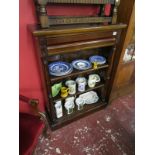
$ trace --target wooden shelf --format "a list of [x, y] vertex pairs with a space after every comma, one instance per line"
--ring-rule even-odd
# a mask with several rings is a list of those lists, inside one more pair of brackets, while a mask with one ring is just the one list
[[66, 36], [68, 34], [74, 34], [72, 33], [76, 34], [80, 33], [95, 32], [95, 33], [98, 32], [102, 33], [106, 31], [115, 31], [126, 28], [128, 26], [125, 24], [107, 25], [105, 27], [104, 25], [100, 23], [96, 24], [98, 23], [95, 23], [91, 24], [80, 24], [76, 25], [78, 24], [72, 25], [65, 25], [61, 26], [63, 25], [51, 26], [51, 27], [47, 29], [47, 28], [42, 29], [40, 26], [41, 25], [29, 25], [29, 28], [31, 32], [32, 32], [34, 36], [39, 37], [45, 36], [56, 37], [61, 35], [62, 36]]
[[84, 106], [83, 110], [77, 110], [76, 104], [74, 110], [72, 114], [67, 114], [67, 113], [64, 107], [63, 111], [63, 115], [62, 117], [58, 119], [53, 122], [52, 121], [51, 128], [54, 129], [59, 128], [59, 126], [61, 126], [63, 124], [70, 123], [68, 122], [74, 121], [74, 120], [84, 116], [87, 114], [103, 109], [101, 108], [106, 106], [106, 103], [101, 101], [100, 99], [97, 103], [92, 104], [88, 105], [84, 105]]
[[64, 79], [69, 77], [76, 76], [80, 74], [90, 73], [90, 72], [99, 70], [104, 68], [108, 68], [110, 66], [107, 64], [105, 64], [100, 66], [96, 69], [90, 68], [91, 69], [81, 71], [77, 70], [74, 69], [72, 73], [62, 76], [59, 77], [50, 75], [50, 81], [52, 82]]
[[63, 98], [60, 96], [60, 92], [58, 95], [59, 96], [53, 97], [53, 101], [55, 102], [59, 100], [64, 100], [69, 97], [76, 96], [90, 91], [98, 89], [102, 87], [104, 87], [104, 83], [101, 81], [100, 83], [96, 84], [96, 86], [92, 88], [89, 88], [87, 84], [86, 89], [87, 90], [83, 92], [79, 92], [77, 89], [76, 92], [74, 95], [68, 95], [67, 97]]

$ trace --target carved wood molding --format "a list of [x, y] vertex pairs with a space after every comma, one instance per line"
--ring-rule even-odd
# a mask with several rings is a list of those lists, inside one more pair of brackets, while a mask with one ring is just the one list
[[73, 24], [88, 23], [98, 23], [111, 22], [112, 18], [110, 17], [49, 17], [49, 25], [54, 25], [69, 24]]
[[115, 2], [115, 0], [47, 0], [49, 4], [50, 3], [63, 3], [78, 4], [105, 4], [109, 3], [114, 4]]

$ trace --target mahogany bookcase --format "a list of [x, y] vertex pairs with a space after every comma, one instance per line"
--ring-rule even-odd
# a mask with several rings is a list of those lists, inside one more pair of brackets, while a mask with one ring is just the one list
[[[34, 38], [36, 45], [37, 50], [36, 51], [39, 64], [40, 71], [42, 79], [42, 88], [43, 86], [46, 102], [46, 111], [51, 129], [53, 130], [78, 119], [91, 113], [102, 109], [109, 104], [109, 98], [112, 87], [113, 82], [115, 75], [115, 71], [119, 60], [118, 58], [121, 53], [117, 49], [121, 35], [122, 29], [126, 28], [126, 24], [116, 24], [117, 14], [117, 8], [120, 1], [119, 0], [113, 1], [114, 0], [109, 1], [113, 6], [111, 17], [108, 17], [108, 22], [103, 20], [102, 22], [87, 20], [83, 24], [83, 20], [78, 19], [70, 20], [63, 20], [68, 22], [61, 24], [63, 23], [52, 24], [55, 20], [50, 21], [51, 18], [47, 16], [45, 6], [49, 3], [53, 3], [56, 1], [48, 0], [37, 0], [35, 2], [38, 14], [40, 21], [40, 25], [33, 25], [29, 26]], [[87, 78], [91, 73], [96, 73], [100, 75], [101, 81], [93, 88], [87, 87], [85, 93], [92, 90], [98, 93], [99, 98], [99, 102], [89, 105], [84, 105], [84, 109], [79, 111], [75, 108], [72, 114], [68, 115], [64, 107], [65, 98], [61, 98], [60, 93], [57, 97], [52, 97], [51, 90], [51, 86], [57, 83], [62, 82], [64, 86], [65, 81], [70, 79], [74, 80], [78, 77], [83, 76]], [[101, 55], [105, 57], [107, 61], [106, 64], [98, 66], [98, 68], [96, 69], [91, 68], [87, 70], [81, 71], [74, 69], [72, 73], [60, 77], [52, 76], [49, 73], [48, 65], [52, 62], [59, 61], [64, 61], [70, 63], [76, 59], [84, 59], [88, 60], [91, 55]], [[57, 100], [61, 100], [63, 104], [63, 116], [57, 119], [54, 105]], [[74, 97], [78, 97], [81, 93], [77, 91]], [[90, 1], [88, 2], [95, 3], [101, 3], [101, 1]], [[75, 0], [70, 2], [74, 2], [81, 3], [83, 1]], [[58, 2], [68, 3], [68, 1], [62, 0]], [[103, 0], [102, 2], [104, 5], [107, 1]], [[76, 21], [81, 21], [77, 25]], [[56, 20], [60, 21], [58, 16]], [[98, 17], [97, 16], [97, 20], [102, 18]], [[107, 25], [103, 25], [104, 22]], [[87, 2], [86, 0], [83, 2]], [[103, 15], [103, 19], [105, 19]]]

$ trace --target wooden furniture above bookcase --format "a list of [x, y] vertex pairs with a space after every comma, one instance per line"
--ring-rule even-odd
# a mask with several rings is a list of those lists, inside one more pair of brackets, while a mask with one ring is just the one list
[[[120, 3], [120, 0], [35, 0], [36, 11], [37, 13], [38, 19], [40, 23], [42, 28], [47, 28], [51, 26], [52, 25], [57, 25], [72, 24], [91, 23], [105, 23], [116, 24], [117, 18], [117, 13], [118, 7]], [[75, 16], [51, 16], [47, 14], [47, 6], [54, 5], [60, 5], [58, 4], [63, 4], [67, 5], [71, 4], [81, 5], [90, 5], [99, 6], [100, 8], [100, 10], [98, 14], [94, 16], [77, 17]], [[109, 15], [104, 14], [104, 11], [106, 4], [110, 4], [111, 6], [110, 12]]]
[[[37, 53], [40, 66], [40, 70], [43, 81], [42, 85], [44, 89], [47, 104], [46, 107], [47, 112], [51, 129], [56, 129], [75, 120], [88, 114], [101, 109], [108, 104], [110, 94], [114, 77], [111, 76], [114, 71], [116, 66], [113, 65], [115, 61], [119, 61], [115, 58], [121, 53], [117, 49], [118, 44], [122, 29], [123, 29], [127, 26], [123, 24], [110, 25], [104, 26], [101, 24], [87, 24], [83, 25], [52, 26], [47, 29], [42, 29], [38, 26], [30, 26], [31, 31], [33, 34], [38, 49]], [[57, 100], [61, 100], [63, 104], [65, 99], [60, 96], [52, 97], [51, 92], [51, 86], [59, 82], [65, 83], [65, 81], [70, 79], [74, 80], [78, 77], [85, 76], [87, 79], [90, 73], [96, 73], [100, 75], [101, 81], [93, 88], [86, 87], [86, 91], [84, 93], [92, 90], [98, 93], [99, 98], [99, 102], [89, 105], [84, 105], [84, 109], [79, 111], [76, 106], [73, 113], [68, 115], [64, 107], [63, 111], [63, 116], [57, 119], [55, 110], [54, 105]], [[105, 57], [107, 61], [106, 64], [101, 65], [96, 69], [92, 68], [85, 70], [81, 71], [74, 69], [70, 74], [58, 77], [50, 75], [49, 72], [48, 64], [52, 62], [59, 61], [64, 61], [70, 63], [76, 59], [84, 59], [89, 60], [89, 57], [93, 55], [101, 55]], [[82, 93], [77, 91], [73, 96], [77, 97]]]

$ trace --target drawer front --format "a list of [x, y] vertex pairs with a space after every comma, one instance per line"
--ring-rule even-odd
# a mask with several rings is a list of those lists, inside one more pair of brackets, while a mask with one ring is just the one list
[[105, 32], [101, 32], [101, 31], [99, 32], [92, 32], [86, 33], [70, 34], [62, 35], [55, 37], [49, 37], [45, 38], [47, 39], [47, 46], [53, 45], [57, 45], [61, 44], [70, 43], [82, 41], [96, 40], [99, 39], [114, 38], [116, 36], [117, 32], [118, 31], [112, 32], [114, 31]]
[[98, 48], [103, 47], [112, 46], [116, 43], [116, 39], [114, 37], [112, 38], [108, 38], [95, 40], [87, 41], [75, 42], [64, 44], [59, 45], [47, 46], [48, 55], [51, 56], [49, 55], [61, 54], [65, 52], [66, 53], [74, 52], [78, 52], [80, 50], [84, 50]]

